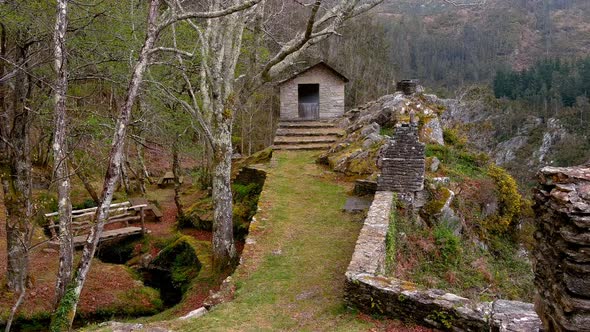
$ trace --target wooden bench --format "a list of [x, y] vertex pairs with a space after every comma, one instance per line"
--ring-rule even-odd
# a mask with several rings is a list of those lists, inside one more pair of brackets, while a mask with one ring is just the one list
[[[129, 201], [110, 205], [108, 220], [103, 224], [107, 225], [121, 223], [124, 227], [112, 230], [104, 231], [101, 236], [100, 241], [114, 238], [146, 233], [144, 218], [147, 205], [140, 202], [135, 202], [139, 204], [133, 204]], [[74, 246], [82, 246], [88, 236], [88, 232], [94, 225], [94, 218], [97, 208], [90, 208], [72, 211], [72, 232], [74, 236]], [[50, 244], [55, 245], [59, 245], [55, 240], [51, 242], [51, 239], [56, 239], [59, 225], [54, 222], [58, 216], [58, 212], [44, 214], [50, 223], [48, 227], [51, 234]], [[142, 227], [130, 227], [128, 222], [140, 221]]]
[[148, 213], [151, 211], [157, 221], [161, 221], [162, 216], [163, 218], [163, 213], [153, 204], [149, 202], [144, 198], [140, 197], [136, 197], [138, 198], [129, 198], [129, 202], [130, 201], [132, 205], [146, 205], [145, 211]]

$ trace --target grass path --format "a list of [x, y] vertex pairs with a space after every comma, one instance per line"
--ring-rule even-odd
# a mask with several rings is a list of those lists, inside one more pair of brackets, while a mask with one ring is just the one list
[[270, 168], [259, 204], [261, 210], [252, 226], [251, 235], [257, 241], [243, 253], [244, 263], [235, 271], [234, 280], [237, 287], [234, 300], [217, 307], [204, 317], [183, 323], [174, 322], [171, 328], [180, 331], [259, 331], [263, 330], [356, 331], [367, 331], [376, 325], [347, 310], [342, 303], [344, 274], [352, 254], [361, 223], [340, 211], [346, 199], [346, 188], [342, 183], [338, 184], [336, 176], [314, 164], [314, 154], [309, 152], [277, 152], [278, 167]]

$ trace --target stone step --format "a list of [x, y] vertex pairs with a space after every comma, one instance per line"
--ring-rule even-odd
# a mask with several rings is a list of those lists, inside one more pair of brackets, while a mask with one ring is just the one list
[[333, 143], [337, 141], [337, 137], [333, 136], [303, 136], [299, 137], [285, 136], [276, 136], [274, 143], [276, 145], [285, 145], [289, 144], [294, 145], [310, 144], [321, 143]]
[[279, 150], [327, 150], [331, 146], [330, 144], [316, 143], [314, 144], [292, 145], [277, 145], [273, 146], [274, 149]]
[[279, 123], [279, 128], [287, 128], [285, 129], [292, 128], [334, 128], [334, 124], [332, 123], [327, 122], [311, 121], [282, 121], [280, 122]]
[[340, 129], [336, 128], [316, 128], [312, 129], [306, 128], [279, 128], [276, 133], [276, 137], [283, 136], [335, 136], [340, 137], [344, 135], [344, 131]]

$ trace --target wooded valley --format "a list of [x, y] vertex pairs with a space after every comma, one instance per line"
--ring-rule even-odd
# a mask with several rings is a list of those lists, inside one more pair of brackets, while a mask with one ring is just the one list
[[[590, 162], [590, 2], [586, 0], [465, 0], [202, 0], [0, 0], [0, 211], [1, 281], [0, 326], [26, 331], [28, 324], [42, 325], [29, 330], [65, 331], [104, 318], [152, 315], [170, 308], [163, 318], [179, 317], [195, 302], [204, 305], [204, 300], [237, 267], [253, 217], [260, 208], [257, 203], [267, 176], [241, 167], [275, 160], [271, 150], [279, 124], [281, 104], [277, 84], [322, 61], [347, 77], [345, 108], [346, 112], [396, 92], [396, 82], [411, 79], [421, 85], [418, 100], [428, 94], [437, 94], [437, 111], [449, 150], [428, 145], [428, 157], [455, 156], [467, 158], [477, 174], [459, 175], [494, 192], [492, 181], [477, 178], [487, 174], [488, 161], [506, 168], [516, 180], [498, 170], [510, 185], [511, 195], [523, 197], [522, 219], [530, 218], [528, 200], [536, 171], [543, 166], [570, 166]], [[97, 265], [127, 290], [105, 308], [84, 298], [84, 292], [101, 292]], [[129, 228], [129, 222], [141, 221], [134, 231], [145, 238], [118, 242], [113, 252], [101, 247], [102, 236], [119, 222]], [[177, 300], [167, 303], [160, 281], [152, 281], [162, 268], [168, 272], [167, 286]], [[362, 177], [359, 170], [331, 180], [341, 183]], [[462, 208], [468, 216], [485, 220], [468, 202]], [[83, 240], [76, 240], [84, 220], [78, 214], [88, 217]], [[127, 310], [119, 309], [136, 297], [141, 306]], [[379, 134], [390, 138], [394, 125], [381, 127]], [[376, 144], [369, 147], [372, 159], [377, 153]], [[305, 163], [290, 155], [292, 162]], [[120, 267], [108, 267], [115, 260]]]

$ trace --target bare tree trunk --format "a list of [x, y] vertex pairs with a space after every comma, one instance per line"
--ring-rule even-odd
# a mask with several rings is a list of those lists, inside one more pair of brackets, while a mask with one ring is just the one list
[[213, 180], [212, 193], [214, 209], [213, 234], [213, 266], [219, 271], [230, 268], [235, 261], [237, 255], [234, 242], [232, 216], [233, 217], [231, 183], [231, 158], [232, 154], [231, 137], [231, 124], [227, 123], [220, 124], [220, 126], [215, 132], [216, 141], [214, 142], [213, 161]]
[[137, 155], [141, 170], [139, 172], [138, 179], [141, 192], [144, 194], [146, 193], [146, 181], [151, 184], [148, 171], [147, 170], [143, 157], [143, 146], [140, 144], [136, 144], [136, 147]]
[[[32, 167], [30, 155], [30, 133], [32, 112], [26, 102], [29, 98], [31, 93], [31, 79], [24, 71], [19, 71], [15, 78], [13, 101], [13, 114], [12, 129], [9, 136], [10, 145], [8, 149], [9, 169], [8, 175], [2, 179], [7, 213], [7, 287], [17, 293], [24, 291], [26, 285], [21, 282], [26, 279], [26, 268], [28, 264], [27, 249], [32, 236], [33, 227], [31, 222], [33, 215], [31, 172]], [[27, 50], [18, 47], [18, 59], [26, 59]]]
[[54, 90], [54, 138], [53, 142], [54, 164], [54, 177], [57, 184], [58, 198], [59, 247], [60, 257], [55, 290], [56, 299], [55, 304], [60, 302], [65, 292], [66, 287], [71, 279], [73, 264], [73, 236], [71, 227], [72, 215], [72, 209], [70, 197], [70, 176], [68, 166], [68, 158], [67, 135], [66, 129], [67, 125], [66, 97], [67, 87], [67, 59], [65, 45], [65, 38], [67, 27], [67, 0], [57, 0], [57, 15], [54, 36], [54, 46], [55, 68], [57, 75]]
[[[26, 287], [24, 287], [20, 293], [16, 301], [12, 307], [7, 321], [6, 323], [5, 332], [9, 332], [11, 328], [14, 318], [20, 306], [23, 302], [25, 298], [26, 294]], [[28, 264], [24, 264], [26, 265], [22, 267], [24, 272], [19, 276], [21, 277], [20, 284], [24, 285], [26, 284], [26, 280], [28, 276]], [[25, 249], [25, 254], [26, 262], [28, 262], [29, 256], [29, 251], [27, 247]]]
[[[4, 84], [0, 84], [0, 138], [8, 138], [9, 132], [9, 127], [10, 123], [5, 103], [6, 93], [7, 88]], [[0, 55], [4, 60], [6, 57], [6, 30], [4, 24], [0, 23]], [[0, 140], [0, 163], [6, 162], [7, 156], [8, 147], [4, 140]], [[5, 62], [0, 60], [0, 77], [3, 77], [5, 73]]]
[[181, 169], [179, 157], [179, 141], [180, 137], [178, 134], [173, 144], [173, 165], [172, 170], [173, 168], [174, 182], [174, 193], [175, 191], [174, 199], [177, 210], [177, 218], [181, 218], [184, 217], [184, 213], [182, 203], [180, 199], [180, 185], [181, 187], [180, 179]]
[[139, 91], [143, 76], [148, 65], [150, 53], [158, 36], [157, 22], [160, 0], [151, 0], [149, 8], [147, 36], [136, 63], [127, 90], [126, 100], [121, 110], [118, 118], [102, 192], [101, 203], [98, 208], [95, 217], [95, 224], [91, 230], [83, 250], [81, 259], [73, 278], [67, 287], [64, 295], [52, 317], [50, 331], [63, 331], [70, 330], [74, 319], [81, 292], [90, 269], [93, 258], [108, 215], [116, 184], [119, 180], [127, 128], [131, 117], [131, 112]]

